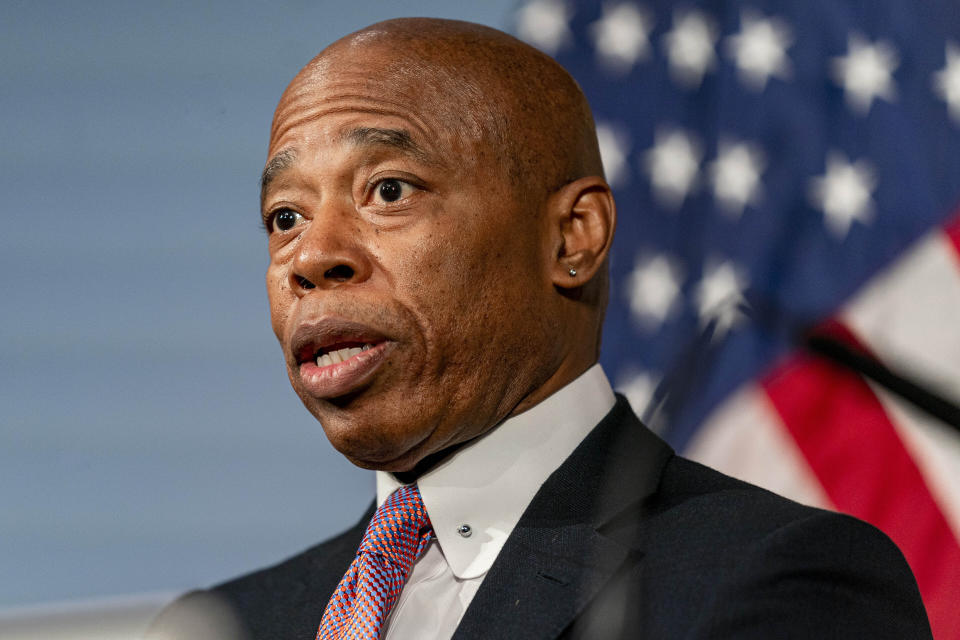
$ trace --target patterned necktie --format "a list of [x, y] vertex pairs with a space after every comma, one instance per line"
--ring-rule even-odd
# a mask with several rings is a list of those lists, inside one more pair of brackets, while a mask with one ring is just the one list
[[395, 603], [415, 561], [433, 537], [433, 530], [419, 491], [415, 484], [399, 488], [378, 508], [369, 524], [355, 558], [328, 603], [315, 640], [375, 640], [379, 637], [384, 621]]

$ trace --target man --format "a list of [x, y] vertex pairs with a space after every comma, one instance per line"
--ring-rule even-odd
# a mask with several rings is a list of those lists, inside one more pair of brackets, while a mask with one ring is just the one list
[[273, 329], [283, 349], [292, 385], [337, 449], [358, 466], [377, 470], [378, 509], [344, 534], [274, 567], [186, 597], [162, 614], [153, 627], [158, 637], [210, 637], [213, 619], [226, 637], [271, 638], [345, 637], [422, 638], [929, 637], [930, 633], [913, 577], [896, 547], [875, 529], [850, 518], [802, 507], [679, 458], [639, 422], [624, 399], [615, 397], [597, 361], [608, 285], [606, 265], [615, 223], [614, 203], [602, 170], [590, 109], [575, 82], [550, 58], [496, 30], [460, 22], [406, 18], [377, 24], [332, 44], [300, 72], [285, 92], [274, 116], [261, 202], [271, 258], [267, 279]]

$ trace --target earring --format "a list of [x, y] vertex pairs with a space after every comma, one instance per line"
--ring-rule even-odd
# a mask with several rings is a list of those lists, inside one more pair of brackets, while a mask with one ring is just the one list
[[572, 267], [570, 267], [568, 272], [571, 277], [576, 277], [577, 273], [576, 269]]

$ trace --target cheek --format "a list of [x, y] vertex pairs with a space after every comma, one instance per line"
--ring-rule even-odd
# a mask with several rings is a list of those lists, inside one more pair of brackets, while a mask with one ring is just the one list
[[272, 264], [268, 268], [266, 276], [266, 285], [270, 309], [272, 328], [277, 338], [282, 340], [284, 332], [290, 312], [290, 307], [292, 300], [292, 293], [287, 284], [286, 271]]
[[543, 305], [541, 293], [544, 287], [535, 248], [518, 236], [471, 236], [465, 235], [438, 245], [421, 256], [421, 271], [413, 281], [418, 283], [412, 293], [419, 299], [416, 306], [425, 311], [432, 330], [434, 342], [444, 345], [455, 360], [469, 360], [474, 364], [497, 351], [497, 343], [508, 342], [530, 330], [529, 310]]

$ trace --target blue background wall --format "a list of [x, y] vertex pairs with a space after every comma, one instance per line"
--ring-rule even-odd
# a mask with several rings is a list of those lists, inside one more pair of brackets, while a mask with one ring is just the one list
[[288, 386], [280, 352], [269, 329], [263, 278], [266, 262], [265, 237], [258, 224], [257, 191], [273, 107], [289, 78], [327, 42], [374, 21], [402, 15], [436, 15], [509, 27], [513, 1], [489, 0], [482, 3], [422, 0], [414, 4], [354, 0], [350, 2], [4, 2], [0, 3], [0, 392], [0, 607], [102, 595], [177, 589], [206, 584], [284, 557], [354, 522], [373, 493], [372, 474], [353, 468], [334, 451]]

